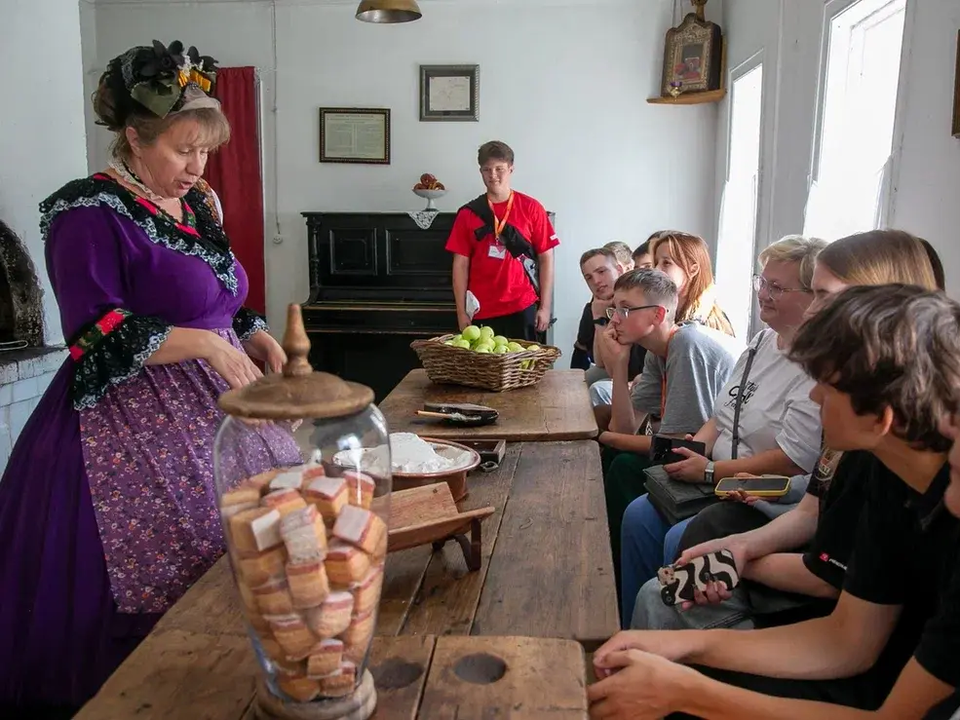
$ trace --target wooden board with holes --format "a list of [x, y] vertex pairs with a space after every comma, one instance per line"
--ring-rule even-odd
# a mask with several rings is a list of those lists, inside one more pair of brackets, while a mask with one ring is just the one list
[[587, 716], [584, 653], [582, 647], [573, 641], [542, 638], [510, 637], [438, 637], [418, 717], [434, 720], [451, 720], [474, 718], [549, 718], [559, 720], [585, 720]]
[[[374, 720], [410, 720], [465, 717], [507, 717], [511, 708], [524, 707], [523, 717], [540, 717], [539, 710], [552, 707], [551, 716], [561, 720], [586, 717], [585, 668], [582, 650], [575, 643], [546, 639], [514, 638], [439, 638], [431, 636], [375, 637], [368, 666], [377, 686], [378, 702]], [[255, 685], [259, 673], [250, 642], [244, 637], [170, 630], [151, 634], [101, 688], [100, 692], [75, 715], [73, 720], [112, 720], [135, 717], [139, 720], [166, 720], [173, 717], [194, 720], [255, 720]]]
[[[582, 370], [549, 370], [537, 385], [498, 393], [460, 386], [433, 384], [423, 369], [410, 372], [379, 405], [392, 432], [410, 432], [437, 438], [486, 439], [503, 439], [509, 442], [557, 441], [595, 438], [598, 431]], [[492, 407], [500, 413], [498, 421], [490, 425], [468, 428], [427, 421], [416, 416], [416, 410], [422, 410], [425, 403], [469, 402]]]

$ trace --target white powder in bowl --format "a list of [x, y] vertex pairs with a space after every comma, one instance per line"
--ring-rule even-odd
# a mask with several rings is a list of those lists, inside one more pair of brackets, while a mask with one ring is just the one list
[[[455, 469], [469, 464], [471, 454], [449, 446], [434, 446], [412, 433], [392, 433], [389, 438], [392, 472], [419, 474], [432, 473]], [[337, 464], [344, 466], [356, 466], [358, 458], [362, 469], [373, 474], [386, 474], [386, 446], [382, 445], [370, 449], [341, 451], [335, 455], [334, 460]]]

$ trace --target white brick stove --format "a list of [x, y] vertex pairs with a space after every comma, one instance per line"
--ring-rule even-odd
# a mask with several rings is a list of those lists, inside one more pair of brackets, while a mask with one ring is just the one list
[[0, 474], [4, 470], [14, 443], [66, 355], [66, 350], [61, 348], [44, 348], [39, 350], [21, 351], [5, 354], [0, 352]]

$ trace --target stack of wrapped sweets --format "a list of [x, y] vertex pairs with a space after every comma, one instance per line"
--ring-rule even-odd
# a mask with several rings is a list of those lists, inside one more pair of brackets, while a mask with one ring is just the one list
[[371, 508], [375, 486], [373, 478], [359, 471], [344, 471], [341, 477], [327, 476], [322, 465], [306, 465], [279, 471], [272, 471], [247, 479], [221, 497], [221, 512], [226, 530], [228, 547], [238, 580], [244, 613], [256, 634], [264, 654], [273, 664], [279, 689], [292, 700], [302, 702], [351, 694], [356, 686], [359, 671], [373, 635], [387, 546], [387, 526]]

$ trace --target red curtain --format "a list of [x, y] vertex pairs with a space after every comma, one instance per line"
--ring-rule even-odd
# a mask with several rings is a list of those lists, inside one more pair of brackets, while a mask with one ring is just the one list
[[211, 155], [206, 166], [205, 177], [219, 196], [224, 214], [224, 226], [234, 252], [249, 277], [249, 291], [245, 306], [261, 313], [265, 312], [264, 223], [258, 125], [258, 107], [255, 68], [251, 67], [218, 68], [215, 96], [220, 100], [223, 111], [231, 124], [231, 140]]

